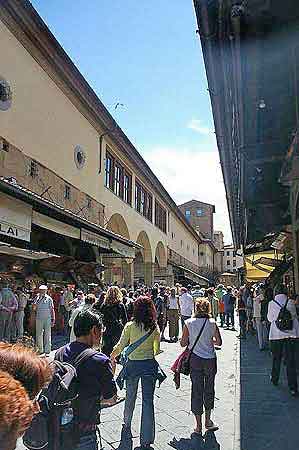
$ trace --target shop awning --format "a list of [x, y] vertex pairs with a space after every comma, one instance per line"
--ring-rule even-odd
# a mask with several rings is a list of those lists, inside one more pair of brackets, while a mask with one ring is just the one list
[[275, 268], [279, 266], [283, 261], [284, 255], [274, 250], [270, 251], [254, 253], [249, 255], [245, 255], [245, 265], [246, 277], [247, 281], [251, 282], [263, 280], [268, 278]]
[[54, 232], [61, 235], [66, 236], [77, 239], [80, 239], [80, 229], [52, 218], [46, 215], [33, 211], [32, 216], [32, 222], [37, 225], [43, 228]]
[[111, 243], [111, 249], [117, 254], [122, 257], [129, 258], [135, 258], [135, 248], [130, 248], [124, 245], [124, 244], [113, 239]]
[[[140, 245], [115, 233], [87, 220], [77, 215], [72, 211], [64, 209], [63, 207], [44, 198], [34, 192], [27, 189], [20, 185], [14, 180], [0, 177], [0, 192], [10, 196], [10, 201], [13, 205], [20, 200], [33, 211], [33, 219], [34, 223], [46, 229], [75, 238], [80, 239], [93, 245], [98, 246], [106, 252], [113, 253], [127, 257], [135, 257], [135, 248], [141, 248]], [[26, 240], [30, 241], [30, 235], [28, 235]], [[32, 215], [30, 212], [30, 221]], [[115, 250], [111, 247], [114, 246]]]
[[19, 257], [22, 258], [34, 260], [41, 260], [53, 257], [58, 258], [60, 257], [56, 255], [55, 255], [45, 252], [36, 251], [28, 249], [18, 248], [6, 243], [2, 242], [0, 242], [0, 254], [2, 254]]

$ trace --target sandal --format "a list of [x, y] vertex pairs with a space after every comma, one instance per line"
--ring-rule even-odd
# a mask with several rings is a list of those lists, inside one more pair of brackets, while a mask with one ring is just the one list
[[207, 426], [206, 424], [206, 430], [211, 432], [215, 432], [215, 431], [219, 430], [219, 426], [217, 425], [212, 421], [211, 421], [210, 425]]

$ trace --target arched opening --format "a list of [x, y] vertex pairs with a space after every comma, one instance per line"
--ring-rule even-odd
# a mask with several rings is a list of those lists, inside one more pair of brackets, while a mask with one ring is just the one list
[[[127, 263], [127, 261], [123, 258], [113, 258], [103, 257], [103, 263], [105, 267], [104, 278], [107, 283], [117, 284], [121, 286], [125, 285], [127, 287], [133, 284], [132, 265]], [[127, 239], [131, 239], [130, 238], [128, 227], [123, 217], [120, 214], [116, 213], [111, 216], [106, 228], [111, 231]]]
[[158, 243], [156, 247], [155, 254], [154, 275], [154, 281], [157, 282], [167, 282], [167, 261], [166, 250], [164, 244], [160, 241]]
[[108, 223], [106, 228], [111, 231], [127, 239], [130, 239], [129, 231], [126, 223], [124, 219], [120, 214], [117, 213], [112, 215]]
[[137, 241], [142, 247], [137, 253], [134, 262], [134, 280], [135, 284], [139, 283], [143, 283], [149, 286], [151, 286], [153, 282], [153, 260], [151, 247], [150, 242], [148, 236], [146, 232], [142, 231], [138, 236]]

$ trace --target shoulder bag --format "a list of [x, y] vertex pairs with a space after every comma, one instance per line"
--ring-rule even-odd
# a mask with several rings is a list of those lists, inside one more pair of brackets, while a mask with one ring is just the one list
[[189, 350], [185, 350], [185, 351], [180, 362], [179, 372], [184, 375], [190, 376], [190, 361], [192, 353], [201, 336], [206, 324], [208, 320], [207, 318], [206, 318], [204, 323], [201, 328], [199, 333], [191, 349]]
[[122, 366], [123, 366], [119, 374], [116, 379], [116, 382], [120, 389], [123, 389], [124, 385], [124, 382], [126, 378], [126, 367], [128, 363], [129, 359], [129, 355], [134, 351], [144, 342], [150, 337], [155, 330], [149, 330], [146, 334], [139, 338], [138, 340], [124, 348], [120, 355], [119, 361]]

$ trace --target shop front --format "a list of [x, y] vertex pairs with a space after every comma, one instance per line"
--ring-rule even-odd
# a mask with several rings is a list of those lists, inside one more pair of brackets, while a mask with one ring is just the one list
[[102, 262], [104, 257], [119, 258], [124, 262], [135, 257], [135, 248], [137, 244], [77, 216], [70, 211], [65, 210], [10, 180], [0, 179], [0, 281], [15, 284], [25, 284], [29, 281], [36, 286], [41, 282], [56, 285], [72, 284], [83, 287], [91, 283], [97, 284], [102, 278], [102, 273], [105, 268]]

